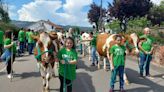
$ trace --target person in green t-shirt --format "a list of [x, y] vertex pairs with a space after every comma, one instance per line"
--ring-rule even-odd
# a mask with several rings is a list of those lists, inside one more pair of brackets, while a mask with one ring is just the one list
[[70, 37], [66, 38], [65, 48], [64, 46], [58, 53], [57, 56], [59, 60], [59, 71], [60, 87], [60, 92], [72, 92], [72, 81], [75, 80], [76, 76], [76, 62], [77, 64], [78, 57], [77, 53], [75, 49], [74, 40]]
[[28, 33], [28, 49], [29, 55], [33, 54], [33, 50], [35, 42], [33, 38], [32, 39], [32, 35], [34, 35], [33, 30], [30, 30]]
[[7, 71], [8, 76], [6, 77], [11, 78], [12, 78], [11, 71], [12, 71], [11, 66], [12, 66], [11, 61], [13, 63], [15, 61], [16, 51], [16, 44], [11, 40], [12, 36], [12, 32], [9, 30], [8, 29], [5, 33], [4, 48], [5, 49], [4, 52], [1, 57], [2, 60], [6, 61], [7, 69], [6, 67]]
[[24, 47], [25, 37], [25, 33], [23, 29], [22, 27], [18, 34], [18, 38], [19, 44], [20, 48], [19, 46], [20, 52], [20, 53], [24, 53]]
[[3, 45], [4, 41], [3, 43], [4, 39], [3, 40], [4, 36], [4, 33], [0, 28], [0, 39], [1, 37], [0, 42], [0, 56], [1, 56], [3, 52], [3, 48], [4, 46]]
[[93, 36], [93, 32], [90, 32], [90, 37], [92, 38], [90, 42], [91, 48], [91, 54], [92, 62], [91, 66], [95, 66], [95, 60], [97, 65], [98, 63], [98, 58], [96, 54], [96, 38], [97, 40], [96, 36]]
[[120, 82], [120, 90], [121, 92], [125, 92], [124, 87], [124, 80], [123, 76], [124, 74], [125, 58], [125, 53], [126, 49], [125, 46], [121, 45], [121, 43], [122, 37], [119, 35], [118, 34], [115, 38], [116, 44], [114, 45], [109, 49], [110, 57], [107, 58], [111, 60], [109, 60], [110, 62], [111, 70], [111, 74], [110, 87], [110, 91], [108, 92], [114, 92], [114, 84], [116, 80], [116, 75], [119, 74]]
[[140, 76], [143, 77], [143, 73], [145, 69], [146, 73], [146, 77], [152, 78], [150, 75], [149, 70], [150, 66], [150, 62], [152, 59], [153, 49], [154, 51], [153, 43], [153, 39], [150, 35], [150, 29], [149, 28], [145, 28], [144, 31], [144, 35], [140, 36], [140, 39], [144, 39], [142, 38], [146, 39], [139, 42], [140, 53], [139, 54], [139, 61], [140, 59], [139, 64], [140, 72]]

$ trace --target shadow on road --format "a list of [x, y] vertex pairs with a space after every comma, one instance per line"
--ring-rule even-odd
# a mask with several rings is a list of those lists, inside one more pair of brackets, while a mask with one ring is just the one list
[[78, 78], [74, 81], [73, 88], [73, 92], [96, 92], [95, 89], [93, 85], [92, 78], [89, 74], [85, 73], [77, 73], [77, 77], [75, 78]]
[[90, 66], [85, 64], [89, 62], [90, 61], [83, 61], [81, 58], [78, 62], [77, 67], [79, 69], [85, 69], [87, 71], [93, 72], [99, 69], [96, 68], [98, 67], [96, 66]]
[[131, 84], [132, 83], [142, 85], [149, 86], [147, 87], [141, 87], [132, 89], [128, 89], [127, 92], [150, 92], [148, 91], [153, 92], [162, 92], [164, 90], [164, 86], [162, 86], [158, 84], [157, 85], [157, 81], [156, 83], [149, 79], [145, 78], [141, 79], [140, 77], [139, 79], [139, 75], [137, 71], [127, 68], [126, 71], [126, 72], [128, 76], [128, 78]]
[[40, 72], [24, 72], [26, 73], [18, 74], [14, 74], [14, 77], [21, 77], [21, 79], [24, 79], [32, 77], [40, 77], [40, 75], [41, 77]]

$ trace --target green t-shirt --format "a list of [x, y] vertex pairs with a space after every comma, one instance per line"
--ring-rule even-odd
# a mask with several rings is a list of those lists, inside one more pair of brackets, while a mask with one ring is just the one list
[[18, 39], [20, 42], [24, 42], [25, 40], [25, 32], [22, 30], [20, 30], [18, 34]]
[[[11, 44], [11, 39], [10, 38], [6, 38], [4, 41], [4, 45], [8, 45]], [[12, 46], [13, 50], [14, 55], [17, 51], [16, 50], [16, 44], [15, 44]], [[11, 48], [8, 49], [11, 51]]]
[[30, 32], [26, 32], [26, 39], [30, 38], [28, 36], [28, 34]]
[[28, 43], [34, 43], [34, 39], [30, 36], [33, 35], [33, 32], [28, 32]]
[[1, 40], [0, 38], [0, 44], [3, 44], [4, 32], [0, 30], [0, 36]]
[[93, 36], [93, 38], [90, 43], [92, 47], [96, 47], [96, 36]]
[[[150, 52], [148, 51], [152, 51], [151, 50], [154, 40], [151, 36], [143, 35], [139, 37], [142, 38], [146, 38], [146, 41], [141, 44], [143, 45], [141, 45], [144, 50]], [[142, 54], [142, 51], [141, 52]]]
[[[60, 61], [59, 64], [59, 74], [64, 77], [64, 71], [66, 75], [66, 79], [73, 80], [76, 78], [76, 65], [74, 64], [66, 64], [66, 65], [61, 63]], [[58, 56], [59, 60], [68, 60], [65, 62], [69, 62], [71, 60], [76, 60], [77, 62], [78, 55], [77, 57], [77, 52], [74, 50], [73, 49], [69, 51], [66, 50], [66, 48], [62, 48], [58, 53]]]
[[126, 50], [125, 46], [121, 45], [123, 46], [117, 46], [115, 45], [111, 47], [110, 52], [112, 55], [113, 53], [113, 63], [115, 67], [122, 66], [126, 65], [125, 64], [125, 50]]

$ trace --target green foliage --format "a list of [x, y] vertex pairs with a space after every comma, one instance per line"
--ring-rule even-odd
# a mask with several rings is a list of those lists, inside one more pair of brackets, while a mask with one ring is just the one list
[[4, 30], [3, 31], [7, 30], [18, 31], [18, 28], [16, 26], [9, 23], [0, 22], [0, 29]]
[[2, 22], [9, 23], [10, 21], [10, 20], [8, 12], [6, 12], [3, 8], [1, 4], [0, 9], [0, 19]]
[[121, 31], [122, 31], [126, 32], [127, 25], [127, 21], [132, 18], [145, 16], [147, 14], [148, 14], [150, 7], [151, 9], [152, 3], [149, 1], [151, 0], [114, 0], [112, 5], [111, 3], [109, 6], [110, 15], [116, 18], [118, 18], [119, 21], [120, 19], [120, 25]]
[[148, 19], [151, 20], [151, 21], [153, 25], [157, 25], [158, 24], [160, 26], [164, 20], [164, 1], [163, 1], [159, 4], [161, 5], [153, 5], [153, 6], [150, 10], [148, 15]]
[[110, 29], [115, 32], [119, 32], [120, 30], [120, 21], [119, 20], [115, 20], [113, 21], [110, 23], [109, 23], [106, 25], [105, 26], [106, 29]]
[[149, 20], [145, 17], [136, 17], [138, 18], [130, 19], [128, 22], [128, 27], [134, 28], [135, 27], [139, 27], [143, 28], [147, 26], [150, 26], [151, 25], [151, 21]]

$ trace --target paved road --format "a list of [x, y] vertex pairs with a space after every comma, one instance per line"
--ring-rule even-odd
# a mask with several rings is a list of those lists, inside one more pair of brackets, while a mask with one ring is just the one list
[[[33, 56], [25, 55], [24, 57], [20, 57], [16, 58], [16, 62], [14, 64], [14, 71], [15, 71], [13, 80], [12, 82], [6, 77], [6, 73], [1, 71], [0, 76], [0, 92], [42, 92], [42, 81], [40, 75], [36, 66], [36, 61]], [[109, 88], [109, 85], [110, 71], [104, 71], [103, 69], [97, 70], [97, 68], [95, 67], [91, 67], [87, 57], [83, 58], [80, 58], [79, 63], [78, 61], [77, 78], [73, 84], [73, 92], [108, 92]], [[126, 64], [126, 70], [129, 80], [131, 83], [130, 85], [126, 85], [125, 87], [127, 91], [128, 92], [163, 92], [164, 90], [164, 81], [161, 77], [162, 73], [164, 76], [164, 68], [161, 68], [154, 66], [151, 67], [151, 71], [152, 75], [156, 78], [154, 80], [146, 79], [148, 78], [142, 79], [141, 80], [138, 76], [138, 67], [136, 62], [134, 58], [128, 57]], [[50, 92], [59, 92], [59, 80], [56, 76], [56, 78], [52, 78], [50, 84]], [[119, 87], [119, 83], [117, 81], [116, 83], [116, 92], [118, 92]]]

